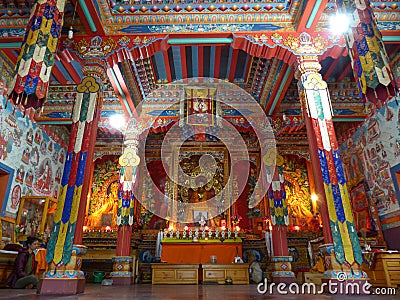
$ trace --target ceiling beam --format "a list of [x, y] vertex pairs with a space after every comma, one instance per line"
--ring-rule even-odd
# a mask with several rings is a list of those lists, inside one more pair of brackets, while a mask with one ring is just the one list
[[314, 30], [317, 24], [318, 23], [323, 12], [327, 6], [328, 0], [316, 0], [316, 1], [309, 17], [306, 24], [305, 28], [308, 30]]
[[17, 56], [13, 53], [12, 49], [9, 49], [8, 48], [0, 50], [5, 54], [12, 64], [15, 66], [15, 65], [17, 61]]
[[114, 90], [119, 99], [122, 106], [129, 117], [132, 117], [133, 113], [128, 102], [127, 98], [118, 82], [118, 80], [114, 71], [111, 67], [107, 69], [107, 74], [109, 78], [110, 82], [113, 87]]
[[81, 82], [81, 78], [77, 71], [76, 71], [74, 67], [71, 63], [74, 59], [69, 52], [70, 51], [65, 50], [63, 51], [61, 51], [57, 52], [56, 56], [62, 64], [76, 84], [78, 84]]
[[172, 81], [171, 67], [169, 62], [168, 51], [166, 50], [162, 50], [162, 53], [164, 61], [167, 79], [170, 84]]
[[230, 68], [229, 77], [229, 81], [232, 82], [233, 82], [235, 78], [234, 78], [237, 65], [239, 50], [237, 49], [233, 49], [231, 61]]
[[204, 77], [204, 46], [198, 46], [198, 77]]
[[277, 82], [281, 83], [276, 87], [276, 91], [275, 91], [270, 99], [274, 99], [273, 100], [268, 102], [267, 110], [266, 110], [268, 115], [272, 115], [276, 110], [278, 108], [292, 81], [294, 76], [294, 70], [293, 66], [288, 66], [286, 65], [287, 67], [284, 73], [283, 69], [281, 73], [282, 74], [284, 74], [281, 80]]
[[186, 79], [188, 77], [187, 72], [186, 54], [186, 46], [182, 45], [184, 46], [180, 46], [180, 53], [181, 61], [182, 75], [182, 79]]
[[398, 33], [398, 31], [391, 32], [389, 31], [381, 31], [382, 37], [383, 42], [400, 43], [400, 37]]
[[266, 109], [265, 109], [267, 112], [271, 110], [271, 108], [273, 105], [273, 100], [275, 100], [275, 97], [278, 92], [280, 88], [285, 82], [283, 82], [288, 66], [287, 64], [282, 62], [283, 65], [282, 66], [278, 73], [276, 78], [274, 81], [275, 84], [272, 87], [272, 91], [266, 104]]
[[113, 87], [115, 92], [120, 100], [121, 103], [124, 108], [124, 110], [128, 113], [129, 117], [132, 117], [134, 112], [135, 112], [135, 108], [131, 99], [129, 93], [126, 92], [127, 90], [125, 85], [125, 92], [120, 83], [124, 82], [122, 75], [117, 65], [112, 68], [108, 68], [107, 71], [108, 78], [110, 79], [111, 84]]
[[274, 100], [269, 112], [270, 112], [270, 116], [271, 115], [275, 114], [287, 92], [288, 89], [294, 77], [295, 69], [291, 66], [289, 66], [287, 70], [283, 79], [284, 84], [280, 86], [280, 89], [279, 89], [275, 99]]
[[335, 122], [364, 122], [367, 117], [366, 115], [364, 116], [356, 116], [358, 117], [353, 116], [337, 115], [336, 115], [331, 119]]
[[299, 11], [301, 15], [296, 28], [298, 32], [305, 31], [313, 30], [316, 25], [317, 24], [322, 13], [325, 8], [328, 1], [329, 0], [309, 0], [306, 5], [303, 12]]
[[196, 38], [190, 37], [192, 38], [172, 38], [168, 39], [168, 44], [171, 45], [186, 45], [190, 44], [192, 45], [203, 44], [230, 44], [234, 41], [233, 40], [232, 38]]
[[80, 76], [72, 65], [71, 63], [68, 63], [63, 60], [61, 60], [61, 62], [69, 74], [76, 84], [78, 84], [82, 81], [81, 80]]
[[[269, 62], [268, 71], [268, 75], [265, 79], [263, 84], [262, 91], [260, 94], [260, 104], [264, 109], [268, 106], [267, 105], [271, 98], [271, 95], [273, 91], [273, 85], [271, 84], [265, 84], [268, 82], [270, 83], [277, 82], [278, 70], [280, 66], [281, 62], [283, 65], [283, 62], [278, 59], [276, 54], [275, 57], [270, 60]], [[280, 52], [278, 51], [277, 55]]]
[[250, 54], [246, 53], [247, 57], [246, 60], [247, 58], [247, 64], [245, 70], [244, 78], [244, 82], [248, 82], [249, 71], [252, 63], [253, 58]]
[[63, 74], [61, 72], [57, 66], [58, 65], [54, 65], [51, 70], [52, 74], [55, 78], [61, 85], [65, 85], [67, 84], [67, 80]]
[[[131, 112], [134, 113], [136, 109], [135, 110], [135, 105], [128, 88], [126, 84], [126, 82], [118, 65], [114, 65], [111, 69], [113, 72], [117, 80], [117, 84], [119, 85], [123, 92], [121, 95], [124, 95], [126, 98]], [[134, 71], [133, 70], [129, 63], [129, 69], [132, 70], [132, 74], [131, 72], [132, 75]], [[139, 103], [140, 99], [138, 99], [138, 101]]]
[[71, 0], [74, 7], [76, 7], [78, 15], [81, 21], [85, 28], [85, 31], [90, 35], [95, 35], [104, 36], [105, 34], [101, 20], [93, 3], [93, 0]]
[[214, 78], [219, 78], [220, 61], [221, 51], [221, 47], [217, 45], [215, 53], [215, 57], [214, 74]]

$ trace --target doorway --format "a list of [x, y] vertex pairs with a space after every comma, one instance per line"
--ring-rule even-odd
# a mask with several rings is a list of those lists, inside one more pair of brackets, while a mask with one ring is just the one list
[[11, 188], [14, 171], [13, 169], [1, 163], [0, 164], [0, 201], [1, 215], [3, 215], [6, 208], [7, 202], [9, 198], [10, 188]]

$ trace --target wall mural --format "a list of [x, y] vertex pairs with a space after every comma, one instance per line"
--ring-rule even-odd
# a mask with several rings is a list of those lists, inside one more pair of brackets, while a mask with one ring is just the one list
[[9, 102], [6, 108], [6, 98], [0, 94], [0, 162], [15, 170], [13, 182], [10, 188], [11, 192], [9, 198], [4, 200], [7, 204], [4, 213], [7, 216], [14, 218], [18, 210], [20, 200], [22, 196], [29, 195], [43, 195], [57, 198], [64, 164], [65, 154], [65, 150], [28, 118], [23, 116], [24, 115]]
[[391, 173], [391, 169], [400, 164], [400, 157], [399, 106], [396, 100], [392, 99], [371, 117], [356, 131], [354, 135], [340, 146], [340, 151], [343, 158], [345, 173], [351, 189], [365, 178], [367, 191], [371, 200], [376, 204], [383, 230], [395, 227], [400, 226], [400, 213], [399, 200], [395, 191], [395, 187]]

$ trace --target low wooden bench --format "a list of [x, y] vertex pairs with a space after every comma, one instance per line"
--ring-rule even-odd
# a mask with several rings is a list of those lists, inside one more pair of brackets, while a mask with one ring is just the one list
[[6, 282], [9, 275], [10, 275], [14, 268], [14, 263], [17, 256], [17, 252], [11, 253], [14, 251], [7, 251], [1, 250], [0, 255], [0, 288], [2, 288], [7, 287], [7, 286]]
[[232, 279], [232, 284], [249, 284], [249, 264], [245, 263], [240, 263], [236, 264], [232, 263], [233, 264], [202, 264], [203, 274], [203, 283], [212, 283], [225, 284], [226, 279], [228, 278]]
[[198, 284], [198, 276], [199, 264], [177, 264], [159, 263], [151, 264], [152, 270], [152, 284]]

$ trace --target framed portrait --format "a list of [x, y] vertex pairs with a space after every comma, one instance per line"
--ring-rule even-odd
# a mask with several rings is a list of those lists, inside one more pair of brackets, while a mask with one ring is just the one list
[[44, 217], [46, 202], [46, 197], [36, 196], [23, 196], [21, 200], [17, 218], [17, 224], [25, 228], [24, 235], [29, 236], [33, 236], [39, 232], [44, 232], [44, 224], [42, 221]]
[[100, 222], [102, 227], [105, 226], [112, 226], [113, 213], [112, 215], [112, 213], [108, 213], [106, 214], [102, 214], [101, 218], [101, 222]]
[[185, 96], [187, 100], [185, 103], [186, 122], [190, 125], [213, 126], [216, 113], [214, 95], [217, 89], [213, 88], [195, 88], [189, 87], [185, 89]]
[[0, 219], [1, 224], [0, 228], [1, 246], [4, 247], [5, 245], [15, 243], [15, 223], [10, 221], [10, 220], [2, 218], [3, 219]]
[[193, 213], [193, 221], [196, 226], [198, 226], [201, 224], [199, 223], [202, 219], [203, 220], [207, 223], [208, 217], [208, 212], [206, 211], [194, 210]]

